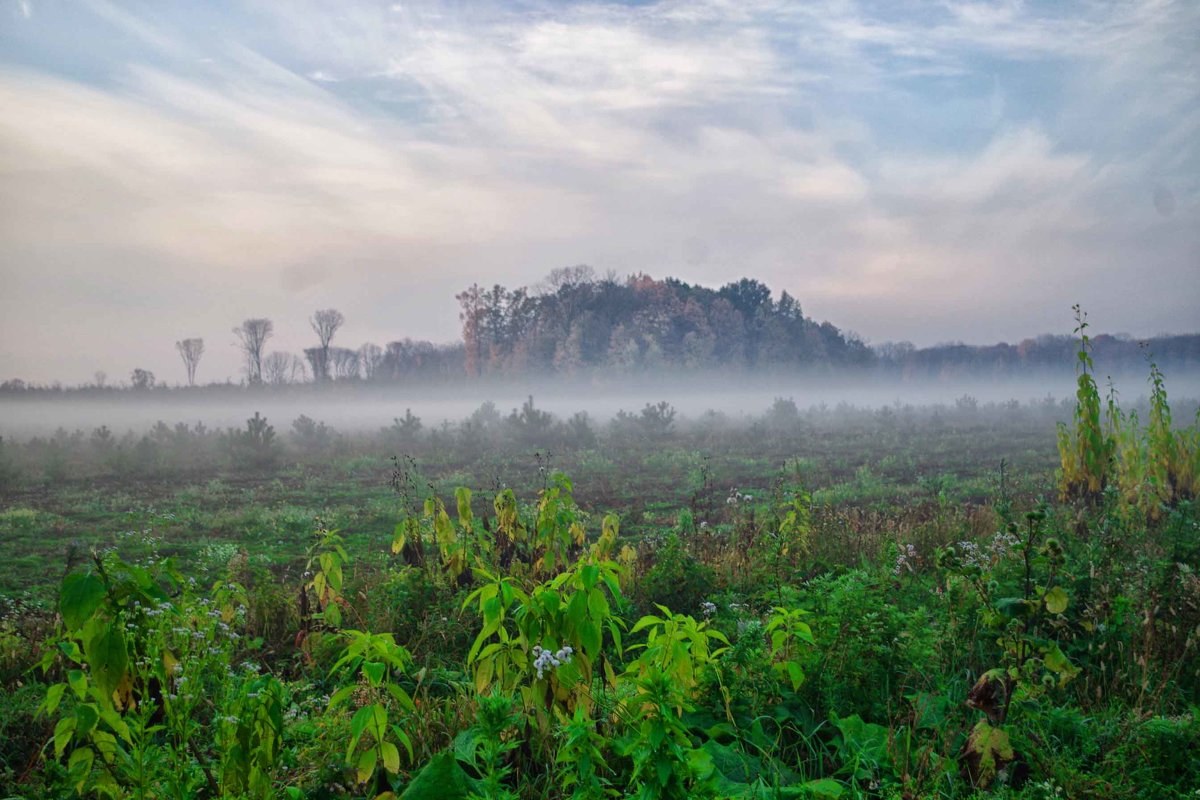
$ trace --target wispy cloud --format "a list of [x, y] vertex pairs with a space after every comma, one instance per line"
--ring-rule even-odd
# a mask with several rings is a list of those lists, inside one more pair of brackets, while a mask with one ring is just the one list
[[[1146, 332], [1197, 327], [1200, 302], [1200, 91], [1194, 38], [1200, 11], [1183, 0], [1104, 5], [950, 3], [909, 8], [890, 3], [664, 2], [647, 5], [305, 4], [138, 9], [92, 0], [86, 12], [57, 6], [0, 35], [18, 55], [0, 59], [0, 105], [20, 111], [0, 116], [0, 375], [82, 378], [99, 366], [120, 374], [136, 362], [171, 374], [175, 338], [207, 334], [216, 343], [244, 315], [274, 316], [283, 347], [300, 348], [310, 308], [335, 304], [348, 313], [347, 339], [456, 335], [452, 291], [471, 281], [531, 282], [553, 266], [587, 261], [602, 269], [643, 270], [715, 283], [750, 273], [801, 296], [807, 310], [876, 338], [988, 340], [1060, 328], [1070, 302], [1085, 301], [1104, 326]], [[211, 363], [233, 373], [234, 353], [212, 348]]]

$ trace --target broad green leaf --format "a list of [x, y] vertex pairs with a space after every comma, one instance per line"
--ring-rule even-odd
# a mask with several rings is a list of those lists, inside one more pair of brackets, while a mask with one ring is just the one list
[[94, 754], [91, 748], [83, 747], [75, 750], [71, 755], [68, 762], [68, 770], [71, 775], [75, 785], [76, 792], [82, 794], [94, 761]]
[[584, 590], [590, 593], [595, 587], [600, 575], [599, 567], [594, 564], [585, 564], [580, 571], [581, 582]]
[[340, 626], [342, 619], [342, 615], [339, 607], [335, 602], [331, 602], [324, 610], [322, 616], [323, 620], [332, 626], [336, 627]]
[[128, 661], [124, 636], [120, 623], [114, 620], [93, 631], [85, 641], [84, 651], [91, 669], [93, 681], [110, 703], [112, 694], [120, 683], [125, 673]]
[[393, 774], [398, 773], [400, 768], [400, 758], [398, 749], [395, 744], [389, 741], [384, 741], [380, 743], [380, 749], [384, 766], [387, 771]]
[[355, 713], [351, 721], [351, 732], [354, 739], [358, 740], [366, 730], [373, 718], [374, 706], [364, 706]]
[[56, 757], [61, 757], [71, 739], [74, 732], [77, 721], [74, 717], [64, 717], [56, 724], [53, 735]]
[[1044, 597], [1047, 610], [1051, 613], [1057, 614], [1061, 614], [1065, 612], [1068, 606], [1069, 599], [1066, 591], [1060, 586], [1055, 586], [1046, 593]]
[[475, 677], [475, 684], [476, 692], [480, 695], [485, 695], [490, 687], [495, 668], [495, 658], [488, 658], [478, 661]]
[[345, 702], [353, 692], [356, 686], [350, 685], [342, 688], [336, 691], [332, 696], [329, 703], [329, 708], [331, 709], [335, 708]]
[[458, 763], [452, 751], [447, 750], [433, 757], [415, 777], [401, 796], [400, 800], [466, 800], [473, 792], [475, 788], [474, 783]]
[[390, 682], [387, 686], [387, 690], [400, 706], [406, 710], [411, 711], [415, 711], [415, 706], [409, 694], [401, 687]]
[[99, 714], [97, 708], [90, 704], [78, 704], [75, 709], [76, 727], [77, 735], [81, 738], [85, 736], [94, 728], [99, 719]]
[[357, 763], [357, 779], [359, 783], [366, 783], [374, 773], [378, 755], [376, 750], [373, 748], [363, 752], [360, 756]]
[[597, 623], [609, 615], [610, 607], [607, 599], [602, 591], [594, 588], [588, 592], [588, 605], [590, 614]]
[[378, 687], [382, 681], [386, 670], [386, 665], [380, 662], [366, 661], [362, 665], [362, 672], [366, 675], [371, 686]]
[[601, 629], [593, 622], [589, 618], [579, 626], [580, 638], [580, 642], [583, 650], [589, 657], [593, 657], [599, 653], [602, 640], [602, 636]]
[[967, 742], [968, 762], [976, 786], [983, 787], [990, 784], [1000, 769], [1013, 760], [1014, 752], [1007, 732], [984, 721], [980, 721], [973, 730]]
[[[119, 752], [116, 737], [106, 731], [100, 730], [95, 730], [92, 734], [92, 742], [96, 750], [107, 763], [112, 763]], [[123, 738], [128, 743], [132, 743], [127, 729]]]
[[[127, 724], [116, 710], [112, 708], [101, 706], [99, 710], [100, 716], [112, 731], [128, 744], [132, 744], [132, 735]], [[115, 751], [116, 739], [109, 734], [98, 730], [93, 733], [93, 741], [102, 755], [106, 754], [105, 750], [100, 747], [99, 741], [103, 735], [112, 739], [112, 747]]]
[[1080, 668], [1074, 665], [1062, 651], [1059, 646], [1056, 644], [1047, 649], [1043, 657], [1043, 661], [1047, 669], [1059, 675], [1059, 685], [1062, 686], [1079, 674]]
[[60, 591], [60, 611], [67, 626], [72, 630], [77, 630], [93, 615], [104, 599], [105, 585], [99, 577], [90, 573], [72, 573], [64, 579]]
[[46, 696], [41, 705], [39, 711], [43, 711], [48, 714], [53, 714], [58, 708], [67, 685], [62, 683], [58, 683], [50, 686], [47, 691]]
[[801, 787], [805, 791], [807, 795], [822, 800], [836, 800], [842, 797], [845, 792], [844, 787], [837, 781], [827, 778], [805, 782]]
[[789, 677], [793, 691], [797, 691], [804, 680], [804, 674], [801, 668], [796, 662], [788, 661], [785, 666], [785, 668]]

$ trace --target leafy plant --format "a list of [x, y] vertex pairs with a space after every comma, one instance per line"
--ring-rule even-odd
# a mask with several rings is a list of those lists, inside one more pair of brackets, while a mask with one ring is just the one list
[[350, 735], [345, 754], [346, 765], [354, 765], [357, 782], [364, 784], [373, 783], [378, 793], [389, 790], [388, 776], [396, 776], [400, 770], [400, 754], [398, 745], [403, 747], [411, 760], [413, 753], [411, 738], [399, 725], [391, 722], [393, 710], [412, 712], [415, 708], [410, 695], [396, 682], [396, 677], [404, 673], [411, 663], [411, 656], [405, 648], [396, 644], [390, 634], [374, 634], [364, 631], [349, 630], [342, 632], [348, 641], [345, 650], [332, 669], [333, 674], [340, 674], [343, 681], [350, 681], [331, 696], [329, 706], [331, 712], [354, 700], [357, 706], [350, 723]]
[[315, 615], [331, 627], [338, 628], [342, 622], [342, 590], [344, 583], [344, 566], [350, 559], [344, 547], [343, 539], [336, 530], [320, 530], [316, 532], [316, 541], [310, 546], [306, 573], [312, 576], [305, 589], [312, 591], [315, 596], [318, 610]]
[[1060, 494], [1065, 498], [1080, 497], [1096, 502], [1111, 477], [1114, 442], [1102, 423], [1100, 395], [1094, 377], [1094, 365], [1091, 355], [1092, 342], [1087, 332], [1089, 324], [1080, 306], [1074, 305], [1076, 324], [1074, 332], [1080, 337], [1080, 345], [1077, 355], [1077, 387], [1073, 430], [1064, 423], [1058, 424], [1058, 446], [1061, 465], [1059, 475]]

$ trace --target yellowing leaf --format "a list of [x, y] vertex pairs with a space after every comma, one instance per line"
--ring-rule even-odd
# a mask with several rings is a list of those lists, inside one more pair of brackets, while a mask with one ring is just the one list
[[362, 753], [357, 764], [357, 779], [359, 783], [366, 783], [374, 773], [375, 768], [377, 761], [377, 752], [373, 748]]
[[1048, 591], [1044, 597], [1045, 604], [1048, 611], [1055, 614], [1062, 614], [1068, 608], [1068, 596], [1065, 590], [1061, 586], [1056, 586]]

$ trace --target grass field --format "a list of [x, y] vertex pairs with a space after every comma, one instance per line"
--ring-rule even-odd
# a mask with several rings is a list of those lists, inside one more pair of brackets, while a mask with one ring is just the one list
[[[111, 546], [140, 557], [139, 543], [152, 537], [160, 554], [184, 565], [206, 564], [238, 547], [283, 569], [300, 565], [316, 525], [338, 529], [354, 547], [376, 547], [390, 540], [404, 503], [391, 483], [397, 466], [410, 472], [420, 491], [449, 499], [459, 485], [479, 491], [509, 486], [525, 497], [542, 488], [546, 472], [559, 469], [573, 478], [580, 507], [597, 514], [618, 512], [626, 535], [634, 539], [670, 530], [682, 509], [712, 515], [732, 490], [766, 493], [780, 481], [800, 484], [813, 494], [819, 520], [847, 510], [874, 514], [881, 526], [894, 525], [947, 505], [956, 509], [990, 504], [998, 488], [1000, 461], [1005, 461], [1010, 489], [1028, 498], [1051, 494], [1055, 462], [1052, 418], [1046, 409], [991, 408], [969, 410], [914, 408], [899, 411], [813, 410], [782, 423], [735, 426], [695, 421], [649, 440], [613, 434], [581, 447], [547, 431], [546, 441], [515, 441], [499, 430], [473, 447], [442, 446], [427, 436], [399, 443], [382, 436], [333, 434], [315, 445], [297, 436], [283, 436], [269, 467], [238, 465], [234, 459], [191, 451], [192, 442], [157, 447], [151, 466], [98, 453], [92, 439], [81, 437], [51, 464], [31, 463], [0, 492], [0, 525], [10, 566], [0, 576], [0, 591], [42, 591], [56, 586], [70, 553]], [[147, 438], [126, 445], [134, 453]], [[878, 555], [879, 540], [867, 555]]]
[[1200, 787], [1200, 522], [1194, 508], [1196, 427], [1163, 427], [1164, 394], [1135, 420], [1116, 409], [1092, 445], [1086, 401], [1074, 410], [1053, 403], [799, 410], [779, 400], [763, 416], [734, 422], [716, 413], [685, 421], [663, 404], [606, 423], [549, 417], [530, 404], [505, 418], [486, 406], [463, 423], [426, 430], [410, 417], [376, 433], [340, 433], [304, 417], [280, 433], [256, 415], [239, 431], [164, 426], [119, 437], [104, 429], [8, 443], [0, 453], [0, 533], [6, 565], [0, 576], [1, 779], [14, 797], [176, 797], [637, 798], [1195, 797]]

